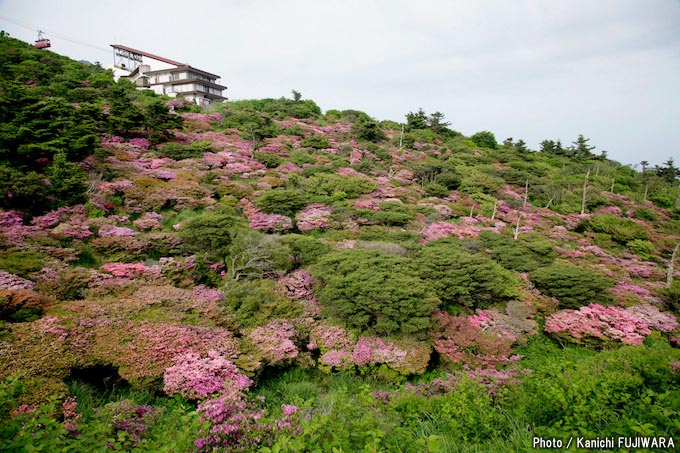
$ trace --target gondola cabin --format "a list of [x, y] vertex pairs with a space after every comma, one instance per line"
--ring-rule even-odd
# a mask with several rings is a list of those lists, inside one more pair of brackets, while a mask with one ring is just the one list
[[51, 43], [49, 39], [43, 37], [42, 32], [43, 31], [39, 31], [38, 34], [38, 38], [35, 42], [35, 47], [39, 49], [45, 49], [51, 47]]

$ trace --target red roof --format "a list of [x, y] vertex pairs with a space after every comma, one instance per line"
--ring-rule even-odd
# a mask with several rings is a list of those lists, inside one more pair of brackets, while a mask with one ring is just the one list
[[129, 52], [134, 53], [150, 58], [167, 63], [173, 65], [178, 66], [182, 66], [186, 64], [181, 62], [180, 62], [163, 57], [146, 52], [136, 49], [121, 45], [117, 45], [111, 44], [111, 47], [118, 49], [124, 50]]

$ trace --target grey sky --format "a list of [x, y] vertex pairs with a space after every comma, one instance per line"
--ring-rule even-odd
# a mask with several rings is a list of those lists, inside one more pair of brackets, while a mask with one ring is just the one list
[[[112, 53], [64, 40], [60, 36], [104, 48], [114, 42], [189, 63], [196, 67], [221, 75], [230, 99], [290, 96], [291, 88], [316, 101], [324, 109], [360, 109], [379, 119], [404, 120], [404, 115], [421, 107], [427, 112], [443, 111], [453, 128], [467, 135], [483, 130], [492, 130], [500, 142], [507, 137], [522, 138], [535, 150], [542, 139], [560, 139], [568, 145], [581, 133], [590, 138], [597, 151], [606, 149], [610, 157], [625, 163], [663, 163], [669, 156], [680, 162], [680, 2], [676, 0], [467, 0], [463, 1], [413, 0], [298, 0], [282, 1], [266, 0], [184, 1], [0, 0], [0, 15], [41, 28], [52, 41], [54, 51], [78, 59], [100, 61], [105, 67], [112, 63]], [[34, 41], [36, 32], [0, 18], [0, 27], [19, 39]]]

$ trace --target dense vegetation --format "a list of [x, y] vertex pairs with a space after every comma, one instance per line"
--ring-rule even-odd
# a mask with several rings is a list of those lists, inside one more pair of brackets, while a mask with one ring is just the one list
[[356, 110], [326, 112], [294, 90], [292, 98], [232, 101], [207, 110], [136, 89], [98, 66], [82, 64], [0, 36], [0, 450], [5, 451], [356, 451], [523, 451], [532, 448], [532, 437], [680, 436], [680, 274], [674, 262], [680, 241], [680, 175], [672, 159], [654, 168], [645, 161], [641, 172], [597, 154], [582, 134], [569, 146], [547, 138], [535, 152], [521, 140], [499, 140], [486, 130], [467, 137], [454, 130], [441, 113], [408, 112], [404, 124], [378, 120]]

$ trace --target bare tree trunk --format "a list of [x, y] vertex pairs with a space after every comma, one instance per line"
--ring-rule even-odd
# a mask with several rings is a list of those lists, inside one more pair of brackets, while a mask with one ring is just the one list
[[558, 191], [554, 191], [552, 196], [550, 200], [548, 202], [545, 207], [547, 209], [553, 202], [556, 196], [557, 192]]
[[589, 168], [586, 174], [585, 181], [584, 179], [583, 191], [581, 207], [581, 214], [582, 216], [585, 212], [585, 207], [586, 203], [587, 193], [588, 182], [590, 174], [590, 168]]
[[404, 126], [404, 124], [403, 123], [401, 126], [401, 130], [399, 142], [399, 151], [401, 152], [403, 145]]
[[529, 182], [527, 178], [525, 185], [525, 190], [523, 203], [523, 207], [526, 208], [527, 205], [528, 193]]
[[497, 200], [495, 199], [492, 213], [491, 220], [494, 220], [497, 210]]
[[472, 205], [471, 208], [469, 217], [472, 217], [473, 215], [474, 209], [474, 205]]
[[597, 177], [599, 174], [599, 162], [596, 166], [596, 173], [595, 173]]
[[518, 217], [516, 227], [514, 228], [513, 239], [516, 240], [517, 240], [519, 233], [520, 223], [522, 216], [521, 212], [520, 215]]
[[647, 182], [645, 186], [645, 189], [643, 197], [643, 201], [646, 201], [647, 199], [649, 187], [649, 182]]
[[614, 192], [615, 178], [612, 178], [611, 186], [610, 190], [611, 191], [609, 192], [613, 194]]
[[675, 247], [672, 253], [672, 255], [668, 265], [667, 274], [667, 286], [670, 287], [672, 283], [674, 270], [674, 262], [677, 256], [678, 252], [680, 248], [680, 241]]

